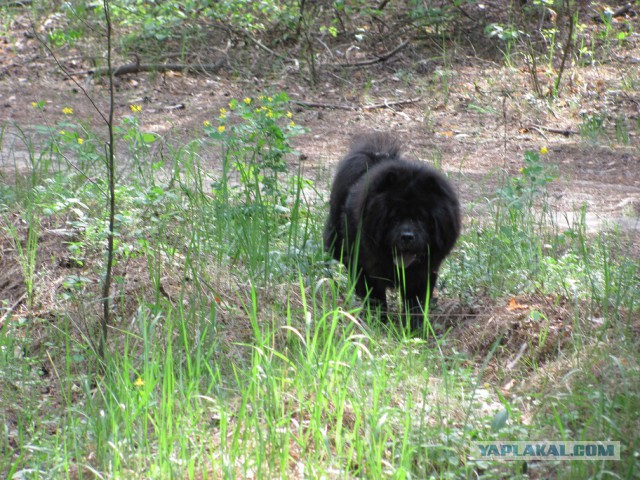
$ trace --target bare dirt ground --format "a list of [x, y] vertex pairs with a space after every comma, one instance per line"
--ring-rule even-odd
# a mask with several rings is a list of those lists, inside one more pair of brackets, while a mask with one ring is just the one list
[[[172, 145], [203, 137], [202, 125], [205, 120], [215, 122], [219, 109], [233, 99], [285, 90], [293, 100], [326, 104], [329, 108], [294, 106], [294, 120], [309, 130], [294, 141], [299, 155], [291, 160], [292, 165], [301, 163], [308, 174], [318, 180], [318, 186], [328, 185], [332, 167], [345, 152], [351, 136], [370, 129], [395, 131], [405, 140], [407, 156], [438, 163], [451, 176], [460, 191], [466, 218], [482, 218], [504, 171], [517, 175], [526, 150], [548, 149], [543, 161], [557, 168], [558, 177], [550, 184], [550, 200], [560, 226], [571, 224], [585, 204], [588, 229], [616, 228], [629, 237], [632, 253], [638, 255], [640, 229], [640, 36], [634, 32], [623, 45], [614, 47], [604, 62], [566, 68], [559, 98], [540, 98], [533, 93], [531, 73], [524, 67], [507, 67], [495, 47], [483, 55], [469, 46], [452, 46], [446, 53], [427, 40], [418, 38], [387, 60], [365, 68], [320, 68], [316, 86], [309, 85], [305, 72], [297, 68], [258, 76], [259, 67], [243, 69], [239, 64], [209, 75], [172, 72], [161, 74], [142, 73], [117, 77], [116, 119], [130, 114], [129, 105], [142, 104], [141, 129], [159, 134]], [[0, 178], [8, 182], [27, 167], [27, 148], [15, 134], [18, 126], [38, 140], [35, 127], [64, 121], [63, 107], [72, 107], [76, 118], [103, 129], [96, 111], [79, 87], [83, 88], [103, 112], [107, 110], [106, 82], [85, 74], [74, 76], [79, 85], [68, 79], [31, 33], [28, 20], [15, 18], [0, 48], [0, 117], [5, 128], [0, 159]], [[524, 312], [507, 308], [506, 304], [479, 306], [473, 308], [444, 304], [453, 317], [484, 325], [495, 321], [496, 329], [486, 338], [472, 329], [460, 328], [457, 334], [470, 351], [487, 351], [496, 337], [506, 330], [512, 347], [506, 350], [515, 356], [526, 334], [520, 331]], [[0, 296], [16, 307], [24, 296], [19, 267], [3, 239], [5, 251], [0, 262]], [[538, 296], [520, 301], [547, 314], [554, 324], [552, 345], [561, 346], [573, 313]], [[77, 48], [61, 54], [60, 64], [72, 72], [87, 71], [91, 65]], [[590, 136], [584, 130], [585, 114], [603, 119], [603, 128]], [[554, 71], [542, 64], [537, 71], [544, 92], [555, 78]], [[41, 255], [61, 247], [60, 239], [43, 240]], [[376, 108], [364, 108], [378, 103], [415, 100], [405, 104]], [[372, 58], [376, 51], [363, 49], [354, 60]], [[615, 121], [621, 121], [627, 136], [616, 138]], [[55, 283], [62, 275], [54, 264], [48, 276]], [[254, 52], [264, 65], [272, 60], [265, 51]], [[213, 148], [208, 159], [213, 170], [217, 167], [217, 152]], [[638, 16], [624, 19], [633, 24], [632, 32], [640, 31]], [[602, 26], [595, 21], [588, 24], [595, 37]], [[32, 107], [31, 102], [46, 101], [43, 112]], [[536, 338], [536, 331], [527, 330], [526, 337]]]

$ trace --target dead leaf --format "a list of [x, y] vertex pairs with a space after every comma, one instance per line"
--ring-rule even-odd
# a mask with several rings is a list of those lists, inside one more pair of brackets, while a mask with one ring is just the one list
[[516, 299], [512, 296], [507, 307], [508, 311], [525, 310], [529, 308], [529, 306], [527, 305], [517, 303]]

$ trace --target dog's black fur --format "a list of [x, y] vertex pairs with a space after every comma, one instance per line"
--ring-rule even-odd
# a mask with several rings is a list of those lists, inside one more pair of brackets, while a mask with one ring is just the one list
[[412, 328], [421, 328], [422, 322], [420, 306], [424, 308], [432, 295], [440, 265], [452, 249], [459, 235], [461, 225], [459, 201], [451, 184], [442, 174], [427, 165], [407, 160], [402, 157], [399, 143], [391, 134], [371, 133], [355, 139], [348, 154], [340, 162], [331, 188], [330, 211], [324, 234], [324, 247], [333, 257], [347, 266], [355, 280], [355, 290], [359, 296], [376, 301], [386, 309], [386, 288], [401, 288], [407, 309], [412, 312]]

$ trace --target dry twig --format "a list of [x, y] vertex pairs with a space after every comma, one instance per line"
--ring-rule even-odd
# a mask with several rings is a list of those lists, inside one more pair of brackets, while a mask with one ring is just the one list
[[573, 134], [579, 134], [579, 132], [574, 130], [566, 129], [561, 129], [539, 125], [534, 124], [526, 127], [528, 129], [537, 131], [539, 134], [541, 130], [551, 133], [564, 135], [568, 137]]
[[406, 40], [394, 49], [381, 55], [376, 58], [359, 62], [351, 63], [347, 63], [325, 64], [323, 66], [339, 67], [348, 68], [354, 68], [363, 66], [367, 66], [386, 61], [408, 45], [410, 40]]
[[307, 108], [317, 108], [341, 110], [371, 110], [381, 108], [388, 108], [408, 104], [415, 103], [421, 100], [422, 96], [414, 98], [394, 101], [386, 101], [374, 104], [362, 105], [329, 104], [313, 102], [308, 102], [297, 100], [292, 100], [292, 103]]

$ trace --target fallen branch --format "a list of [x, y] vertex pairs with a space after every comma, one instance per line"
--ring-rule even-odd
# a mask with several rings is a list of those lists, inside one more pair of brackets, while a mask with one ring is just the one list
[[525, 128], [537, 131], [539, 134], [541, 130], [551, 133], [563, 135], [567, 137], [573, 134], [579, 134], [579, 132], [574, 130], [566, 129], [561, 129], [549, 127], [538, 125], [531, 125]]
[[[113, 72], [114, 76], [146, 72], [187, 71], [197, 73], [216, 73], [222, 66], [225, 60], [220, 60], [214, 64], [191, 65], [187, 64], [144, 64], [134, 63], [128, 64], [115, 68]], [[72, 73], [72, 75], [87, 75], [104, 76], [109, 74], [109, 68], [96, 68], [84, 72]]]
[[103, 0], [103, 9], [106, 27], [106, 57], [108, 77], [109, 99], [109, 106], [107, 128], [109, 137], [108, 142], [105, 146], [105, 160], [107, 173], [108, 213], [107, 245], [104, 277], [102, 288], [102, 307], [101, 332], [98, 343], [97, 352], [100, 360], [104, 361], [107, 348], [108, 330], [112, 323], [111, 300], [111, 291], [113, 280], [113, 273], [115, 253], [115, 228], [116, 206], [116, 176], [114, 119], [115, 103], [114, 70], [112, 64], [112, 24], [110, 14], [110, 5], [108, 0]]
[[610, 14], [610, 18], [615, 18], [623, 16], [628, 13], [632, 13], [632, 5], [628, 3], [613, 12], [609, 13], [609, 15], [605, 12], [599, 15], [592, 16], [592, 18], [595, 22], [604, 23], [604, 19], [603, 16], [609, 16]]
[[418, 97], [414, 98], [389, 102], [387, 101], [379, 103], [366, 105], [353, 105], [333, 104], [329, 104], [313, 102], [308, 102], [297, 100], [291, 100], [293, 104], [308, 108], [316, 108], [340, 110], [369, 110], [381, 108], [388, 108], [396, 106], [414, 103], [422, 99], [422, 97]]
[[406, 40], [394, 49], [384, 54], [376, 57], [378, 58], [352, 63], [343, 63], [327, 64], [323, 64], [323, 66], [339, 67], [348, 68], [354, 68], [363, 66], [367, 66], [386, 61], [397, 53], [409, 44], [409, 40]]
[[6, 319], [11, 315], [18, 306], [24, 301], [27, 296], [27, 292], [24, 292], [12, 306], [7, 309], [5, 313], [0, 319], [0, 328], [2, 328]]
[[[527, 130], [532, 130], [536, 132], [546, 140], [544, 141], [548, 141], [548, 139], [544, 132], [539, 128], [536, 126], [531, 126], [527, 127]], [[507, 144], [506, 143], [506, 139], [505, 140], [505, 144]], [[506, 146], [507, 145], [505, 145], [505, 148], [506, 150]]]
[[[244, 36], [247, 38], [257, 46], [265, 51], [271, 55], [281, 59], [281, 60], [286, 61], [292, 63], [296, 63], [296, 60], [290, 58], [282, 55], [274, 51], [268, 47], [248, 33], [244, 31], [240, 31], [240, 35]], [[239, 32], [234, 32], [237, 33]]]

